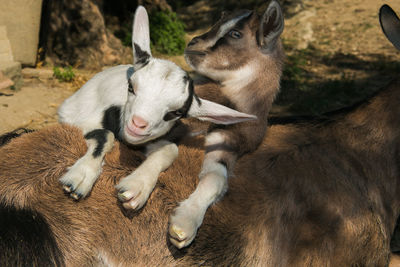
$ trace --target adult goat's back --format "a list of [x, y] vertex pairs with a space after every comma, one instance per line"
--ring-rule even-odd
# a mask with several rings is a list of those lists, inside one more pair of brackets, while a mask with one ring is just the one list
[[[187, 197], [197, 182], [196, 175], [203, 152], [198, 148], [201, 140], [188, 140], [180, 148], [180, 155], [172, 167], [162, 175], [147, 205], [138, 213], [128, 213], [121, 208], [114, 196], [114, 184], [140, 164], [140, 156], [118, 143], [106, 158], [102, 173], [89, 198], [79, 202], [64, 197], [57, 181], [67, 167], [85, 152], [85, 141], [78, 130], [62, 125], [19, 137], [0, 149], [0, 193], [2, 205], [18, 210], [23, 209], [41, 215], [51, 231], [50, 239], [54, 239], [60, 251], [60, 261], [72, 266], [104, 263], [110, 265], [185, 265], [292, 266], [385, 266], [389, 260], [389, 243], [400, 206], [398, 158], [400, 129], [400, 81], [395, 81], [375, 97], [352, 112], [333, 116], [330, 121], [300, 124], [272, 125], [261, 147], [254, 153], [243, 157], [237, 164], [235, 178], [230, 181], [230, 190], [222, 201], [211, 207], [194, 243], [180, 252], [167, 239], [168, 216], [178, 201]], [[2, 229], [2, 247], [9, 246], [7, 233], [7, 229]]]

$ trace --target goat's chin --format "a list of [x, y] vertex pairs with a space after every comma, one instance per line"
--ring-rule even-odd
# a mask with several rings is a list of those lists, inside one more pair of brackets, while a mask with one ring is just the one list
[[150, 141], [156, 138], [156, 137], [151, 135], [141, 136], [134, 136], [125, 131], [124, 130], [123, 137], [124, 141], [130, 144], [135, 145], [140, 145]]
[[185, 60], [190, 67], [194, 70], [198, 72], [198, 66], [201, 65], [201, 60], [195, 56], [191, 55], [187, 55], [185, 54], [184, 56]]

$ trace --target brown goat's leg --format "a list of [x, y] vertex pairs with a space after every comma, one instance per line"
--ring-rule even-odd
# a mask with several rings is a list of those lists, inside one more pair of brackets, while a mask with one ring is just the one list
[[112, 149], [114, 141], [114, 136], [112, 132], [104, 129], [96, 129], [85, 134], [85, 138], [88, 148], [86, 154], [82, 157], [72, 166], [68, 169], [68, 172], [59, 180], [63, 185], [64, 191], [70, 194], [71, 197], [77, 200], [88, 195], [101, 172], [101, 168], [105, 154]]
[[176, 247], [181, 248], [187, 246], [193, 241], [198, 229], [202, 223], [208, 207], [220, 199], [226, 192], [228, 183], [227, 182], [228, 175], [227, 164], [230, 168], [231, 163], [235, 161], [236, 156], [229, 148], [226, 152], [227, 146], [225, 141], [226, 137], [222, 132], [214, 132], [206, 137], [206, 148], [214, 147], [205, 154], [201, 172], [199, 176], [199, 183], [193, 193], [187, 199], [180, 203], [170, 218], [169, 232], [170, 240]]

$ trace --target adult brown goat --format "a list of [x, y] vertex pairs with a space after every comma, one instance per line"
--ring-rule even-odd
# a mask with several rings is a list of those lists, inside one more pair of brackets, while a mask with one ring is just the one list
[[179, 250], [169, 243], [166, 232], [169, 215], [178, 202], [188, 196], [197, 183], [198, 163], [202, 160], [201, 139], [188, 139], [181, 145], [178, 160], [162, 175], [146, 206], [138, 213], [126, 213], [115, 198], [115, 183], [141, 163], [140, 155], [118, 143], [106, 158], [102, 173], [89, 198], [76, 202], [63, 195], [58, 180], [70, 165], [85, 153], [86, 149], [84, 138], [79, 130], [65, 126], [58, 126], [19, 137], [0, 149], [0, 266], [40, 265], [95, 266], [190, 266], [194, 265], [237, 266], [387, 266], [390, 256], [389, 243], [400, 209], [400, 104], [400, 80], [395, 80], [375, 96], [352, 110], [331, 115], [328, 120], [320, 121], [272, 125], [259, 149], [239, 160], [235, 169], [235, 177], [229, 181], [229, 191], [222, 200], [210, 208], [194, 242], [187, 248]]
[[[189, 140], [181, 146], [179, 159], [161, 177], [145, 208], [138, 213], [126, 213], [115, 198], [115, 184], [140, 163], [140, 156], [118, 143], [106, 158], [102, 174], [88, 199], [77, 202], [63, 196], [58, 180], [68, 166], [85, 153], [86, 147], [82, 133], [74, 128], [59, 126], [21, 136], [0, 149], [0, 199], [2, 204], [0, 220], [0, 266], [11, 266], [10, 262], [38, 257], [38, 264], [51, 261], [69, 266], [85, 266], [99, 264], [129, 266], [193, 265], [284, 266], [382, 266], [388, 265], [390, 239], [400, 207], [399, 161], [400, 135], [400, 81], [394, 81], [374, 98], [350, 113], [333, 115], [327, 122], [272, 125], [261, 147], [254, 153], [246, 156], [237, 163], [236, 176], [230, 182], [230, 190], [222, 201], [211, 207], [194, 243], [186, 249], [179, 251], [167, 241], [168, 216], [178, 202], [188, 196], [197, 182], [196, 173], [204, 151], [199, 150], [201, 140]], [[38, 248], [38, 240], [48, 245]]]

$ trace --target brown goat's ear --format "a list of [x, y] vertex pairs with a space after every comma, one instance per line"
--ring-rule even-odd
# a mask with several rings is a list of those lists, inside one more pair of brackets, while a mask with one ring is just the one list
[[261, 49], [264, 53], [270, 53], [275, 48], [277, 41], [279, 37], [283, 31], [284, 27], [284, 20], [282, 10], [280, 4], [275, 0], [271, 0], [268, 5], [267, 9], [262, 16], [261, 20], [258, 34], [259, 34], [258, 38]]
[[399, 51], [400, 49], [400, 20], [396, 14], [391, 7], [385, 4], [380, 8], [379, 17], [381, 26], [383, 31], [386, 36]]

